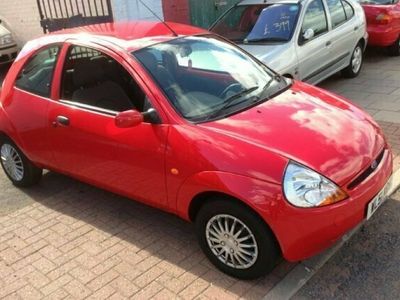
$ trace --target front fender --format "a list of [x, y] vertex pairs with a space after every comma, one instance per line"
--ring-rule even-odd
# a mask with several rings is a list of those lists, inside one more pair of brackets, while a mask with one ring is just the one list
[[264, 181], [258, 179], [231, 173], [216, 171], [206, 171], [195, 174], [186, 179], [177, 193], [176, 204], [177, 212], [180, 217], [186, 220], [190, 220], [189, 211], [190, 205], [193, 199], [198, 195], [207, 192], [219, 192], [233, 197], [241, 201], [254, 210], [271, 228], [274, 232], [272, 219], [276, 216], [278, 205], [282, 198], [281, 186], [277, 184]]

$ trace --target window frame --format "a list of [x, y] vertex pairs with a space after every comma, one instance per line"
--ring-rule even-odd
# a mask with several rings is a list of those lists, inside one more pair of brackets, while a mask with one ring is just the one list
[[[332, 31], [340, 27], [351, 19], [352, 18], [348, 19], [347, 16], [346, 12], [344, 8], [343, 2], [342, 0], [338, 0], [340, 3], [344, 13], [345, 18], [344, 21], [339, 24], [335, 26], [334, 26], [331, 12], [330, 11], [329, 6], [327, 2], [329, 0], [324, 0], [325, 3], [326, 1], [326, 10], [329, 15], [330, 25], [330, 30], [332, 30]], [[353, 7], [352, 6], [353, 12], [353, 17], [355, 13], [355, 12]], [[351, 6], [348, 2], [347, 3]]]
[[[331, 26], [330, 19], [330, 14], [328, 19], [328, 12], [326, 4], [327, 3], [323, 0], [311, 0], [305, 5], [303, 9], [304, 11], [302, 15], [301, 21], [301, 25], [299, 21], [298, 27], [299, 26], [298, 44], [299, 46], [303, 46], [317, 39], [330, 32], [331, 31], [330, 26]], [[303, 40], [302, 32], [302, 28], [304, 23], [305, 15], [306, 17], [307, 10], [312, 2], [313, 1], [321, 1], [323, 8], [324, 13], [326, 22], [326, 26], [327, 30], [321, 34], [318, 35], [309, 40]]]
[[[345, 0], [341, 0], [342, 4], [343, 7], [345, 12], [346, 18], [346, 22], [352, 19], [355, 15], [355, 10], [353, 6], [347, 1]], [[351, 17], [349, 18], [347, 15], [346, 9], [345, 8], [343, 4], [343, 2], [345, 3], [351, 8], [352, 12], [353, 12]]]
[[[62, 55], [63, 43], [57, 42], [56, 43], [52, 43], [44, 45], [36, 49], [36, 50], [29, 54], [22, 66], [19, 70], [14, 80], [14, 87], [22, 91], [33, 95], [39, 97], [47, 99], [52, 99], [52, 92], [54, 88], [56, 76], [57, 67]], [[36, 91], [25, 88], [17, 85], [17, 81], [19, 80], [19, 76], [36, 55], [45, 50], [47, 50], [54, 47], [58, 47], [58, 52], [51, 75], [49, 90], [48, 95], [41, 94]]]

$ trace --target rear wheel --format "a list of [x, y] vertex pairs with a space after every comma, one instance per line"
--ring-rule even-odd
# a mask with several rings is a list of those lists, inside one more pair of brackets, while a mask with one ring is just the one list
[[35, 184], [39, 182], [42, 176], [42, 169], [38, 168], [31, 163], [14, 143], [9, 140], [5, 139], [0, 142], [1, 165], [7, 177], [11, 180], [14, 185], [21, 187], [27, 187]]
[[388, 51], [389, 55], [395, 56], [399, 56], [400, 54], [400, 36], [392, 45], [388, 47]]
[[221, 199], [214, 199], [204, 205], [200, 210], [196, 218], [196, 229], [199, 242], [204, 252], [211, 262], [220, 270], [234, 277], [242, 279], [253, 279], [269, 273], [275, 266], [280, 256], [280, 250], [273, 234], [266, 224], [253, 212], [245, 206], [241, 205], [229, 200]]
[[354, 48], [350, 62], [350, 63], [346, 68], [342, 70], [342, 75], [347, 78], [354, 78], [358, 76], [361, 70], [363, 62], [363, 51], [361, 43], [360, 43]]

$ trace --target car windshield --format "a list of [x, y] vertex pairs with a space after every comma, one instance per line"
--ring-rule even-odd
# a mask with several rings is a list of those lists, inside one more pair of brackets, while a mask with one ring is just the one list
[[211, 36], [192, 36], [158, 44], [136, 51], [132, 53], [149, 72], [161, 88], [180, 115], [192, 122], [201, 122], [221, 118], [254, 105], [274, 94], [287, 85], [286, 81], [275, 74], [262, 64], [258, 62], [237, 47], [215, 37]]
[[235, 6], [224, 15], [211, 29], [211, 31], [223, 36], [237, 43], [282, 42], [286, 42], [290, 40], [296, 25], [299, 12], [299, 4], [264, 4], [262, 5], [241, 5]]

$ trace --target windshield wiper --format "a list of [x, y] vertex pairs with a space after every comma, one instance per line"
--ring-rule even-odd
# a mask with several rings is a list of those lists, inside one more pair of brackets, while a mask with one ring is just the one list
[[259, 86], [253, 86], [253, 87], [246, 89], [245, 89], [234, 95], [228, 98], [223, 102], [221, 107], [213, 113], [212, 113], [205, 119], [208, 120], [209, 120], [219, 115], [220, 115], [221, 112], [234, 105], [241, 103], [242, 102], [234, 103], [235, 100], [240, 98], [244, 95], [252, 92], [259, 88]]
[[266, 42], [287, 42], [288, 40], [284, 38], [272, 37], [264, 37], [266, 38], [249, 39], [244, 39], [243, 42], [245, 43], [249, 43]]

